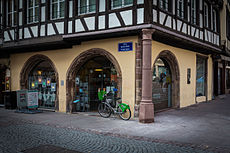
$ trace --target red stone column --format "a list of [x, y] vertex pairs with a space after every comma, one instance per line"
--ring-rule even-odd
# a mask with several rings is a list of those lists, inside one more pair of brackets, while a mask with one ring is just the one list
[[142, 73], [142, 97], [140, 105], [139, 116], [139, 122], [146, 123], [150, 123], [154, 122], [154, 106], [152, 102], [152, 72], [151, 68], [152, 62], [152, 53], [152, 35], [154, 31], [153, 29], [143, 29], [142, 32], [142, 37], [143, 53], [142, 58], [143, 56]]

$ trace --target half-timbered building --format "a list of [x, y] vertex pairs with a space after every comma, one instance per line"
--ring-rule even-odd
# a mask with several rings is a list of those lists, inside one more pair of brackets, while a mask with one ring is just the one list
[[220, 19], [221, 35], [221, 47], [224, 53], [218, 56], [214, 56], [214, 80], [214, 95], [216, 96], [228, 93], [230, 93], [230, 49], [230, 1], [228, 0], [229, 1], [224, 1], [223, 7], [220, 12], [221, 20]]
[[[110, 91], [119, 96], [131, 106], [133, 114], [139, 116], [140, 122], [152, 122], [154, 118], [154, 112], [170, 108], [179, 108], [205, 101], [211, 100], [213, 95], [213, 58], [223, 53], [221, 35], [220, 12], [223, 8], [223, 0], [25, 0], [0, 0], [1, 48], [1, 55], [8, 56], [9, 60], [11, 87], [13, 91], [21, 89], [39, 90], [39, 107], [64, 112], [87, 111], [96, 111], [99, 102], [98, 91]], [[77, 98], [80, 103], [73, 103]]]

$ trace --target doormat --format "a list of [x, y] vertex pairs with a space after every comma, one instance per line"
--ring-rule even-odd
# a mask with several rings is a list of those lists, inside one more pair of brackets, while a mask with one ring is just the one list
[[67, 149], [65, 148], [60, 147], [52, 145], [40, 145], [40, 146], [28, 149], [27, 149], [20, 152], [27, 153], [82, 153], [77, 151]]

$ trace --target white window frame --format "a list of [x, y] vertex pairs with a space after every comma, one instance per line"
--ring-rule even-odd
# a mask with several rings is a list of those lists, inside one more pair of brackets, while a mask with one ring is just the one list
[[212, 22], [213, 27], [213, 31], [216, 32], [217, 32], [217, 13], [215, 9], [213, 9], [212, 12], [212, 18], [213, 24]]
[[[16, 9], [15, 7], [14, 9], [15, 4], [14, 6], [15, 0], [8, 0], [7, 3], [7, 20], [6, 18], [7, 22], [7, 26], [13, 26], [11, 27], [16, 26], [17, 23], [14, 22], [15, 18], [14, 20], [15, 16], [16, 12], [17, 14]], [[9, 8], [8, 5], [9, 7], [9, 2], [12, 1], [12, 10], [10, 13], [8, 9]], [[10, 25], [9, 22], [9, 15], [12, 15], [11, 18], [12, 23]]]
[[[196, 9], [196, 0], [191, 0], [191, 22], [192, 24], [196, 24], [197, 23], [197, 19], [196, 12], [197, 14]], [[192, 4], [193, 2], [194, 6]]]
[[204, 25], [205, 27], [209, 27], [208, 20], [209, 22], [208, 18], [209, 16], [208, 11], [209, 9], [207, 3], [204, 3]]
[[94, 13], [96, 12], [96, 0], [95, 1], [95, 10], [91, 11], [90, 10], [90, 4], [89, 1], [91, 0], [86, 0], [86, 7], [85, 5], [86, 9], [86, 12], [81, 12], [81, 8], [80, 10], [81, 6], [81, 0], [78, 0], [78, 14], [80, 15]]
[[[125, 0], [121, 0], [122, 2], [121, 6], [117, 6], [115, 7], [113, 6], [114, 0], [111, 0], [111, 7], [113, 9], [123, 8], [124, 7], [132, 6], [133, 5], [133, 2], [132, 2], [132, 4], [125, 5]], [[133, 0], [132, 1], [133, 1]]]
[[[168, 0], [160, 0], [159, 3], [160, 3], [159, 7], [164, 10], [167, 11], [169, 11], [169, 5]], [[164, 8], [164, 4], [166, 4], [166, 8]]]
[[[184, 0], [177, 0], [177, 16], [183, 19], [184, 19], [184, 13], [185, 15], [184, 9], [185, 11], [184, 4]], [[182, 7], [180, 9], [180, 3]]]
[[[65, 16], [60, 16], [60, 12], [61, 12], [60, 8], [60, 4], [61, 2], [65, 2], [65, 0], [58, 0], [55, 2], [52, 1], [54, 0], [51, 0], [50, 5], [50, 18], [53, 20], [63, 18], [66, 16], [64, 15]], [[58, 8], [57, 9], [57, 17], [53, 17], [52, 14], [53, 14], [52, 9], [53, 11], [52, 7], [53, 9], [53, 4], [55, 4], [56, 3]], [[65, 12], [64, 13], [65, 15]]]
[[[36, 15], [36, 10], [35, 12], [36, 8], [39, 8], [39, 3], [38, 5], [34, 5], [36, 4], [35, 1], [37, 0], [32, 0], [33, 2], [32, 1], [33, 5], [32, 7], [29, 7], [29, 3], [27, 0], [27, 22], [28, 24], [33, 23], [35, 23], [39, 21], [37, 20], [36, 20], [35, 16], [39, 16], [39, 14]], [[30, 23], [29, 18], [29, 10], [32, 9], [33, 13], [32, 20]]]

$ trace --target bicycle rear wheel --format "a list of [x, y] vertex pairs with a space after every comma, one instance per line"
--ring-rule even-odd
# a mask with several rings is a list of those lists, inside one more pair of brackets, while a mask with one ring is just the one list
[[130, 108], [127, 108], [123, 113], [120, 107], [118, 107], [119, 117], [124, 120], [129, 120], [131, 117], [131, 112]]
[[104, 103], [100, 103], [98, 107], [98, 113], [99, 113], [101, 117], [107, 118], [110, 117], [111, 113], [111, 110], [108, 105]]

